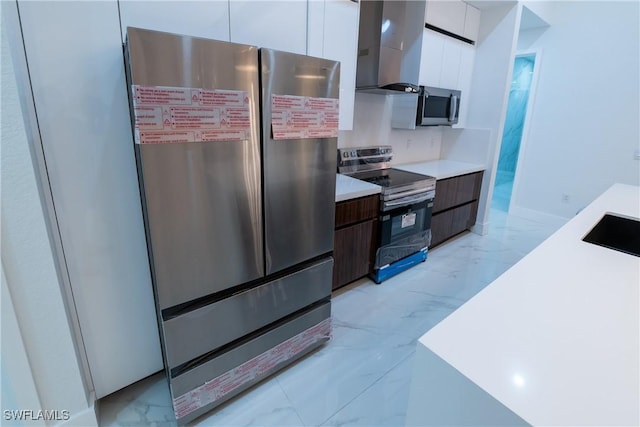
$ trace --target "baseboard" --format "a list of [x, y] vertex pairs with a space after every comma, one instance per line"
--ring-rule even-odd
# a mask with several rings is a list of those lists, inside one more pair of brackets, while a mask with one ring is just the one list
[[512, 206], [509, 210], [510, 215], [516, 216], [536, 222], [539, 222], [547, 224], [556, 224], [559, 226], [563, 225], [569, 220], [567, 218], [543, 212], [521, 207], [517, 206]]
[[485, 222], [483, 223], [476, 223], [473, 227], [472, 225], [471, 232], [472, 232], [479, 235], [486, 235], [488, 234], [489, 226], [489, 222]]
[[63, 421], [55, 426], [58, 427], [98, 427], [99, 423], [98, 410], [98, 402], [93, 397], [88, 408], [78, 413], [74, 413], [69, 420]]

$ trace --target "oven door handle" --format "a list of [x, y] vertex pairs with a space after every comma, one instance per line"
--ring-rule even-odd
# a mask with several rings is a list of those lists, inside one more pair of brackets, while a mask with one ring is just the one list
[[387, 201], [383, 202], [383, 210], [387, 210], [389, 208], [405, 206], [426, 201], [434, 198], [435, 192], [431, 191], [431, 192], [421, 194], [421, 195], [411, 197], [407, 197], [391, 201]]
[[377, 159], [381, 159], [381, 161], [386, 161], [390, 160], [393, 156], [392, 154], [386, 154], [384, 155], [376, 155], [364, 156], [360, 156], [355, 159], [346, 159], [349, 160], [360, 160]]
[[389, 195], [383, 196], [385, 201], [390, 201], [394, 200], [405, 199], [409, 196], [417, 195], [430, 194], [434, 195], [433, 185], [431, 185], [431, 190], [424, 188], [417, 188], [410, 190], [404, 191], [400, 193], [394, 193]]

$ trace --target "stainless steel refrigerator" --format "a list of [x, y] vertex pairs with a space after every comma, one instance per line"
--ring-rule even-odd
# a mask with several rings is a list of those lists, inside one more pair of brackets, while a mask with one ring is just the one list
[[181, 425], [199, 416], [329, 340], [336, 166], [339, 62], [243, 45], [128, 27], [125, 54], [134, 141], [149, 258], [165, 366], [177, 420]]

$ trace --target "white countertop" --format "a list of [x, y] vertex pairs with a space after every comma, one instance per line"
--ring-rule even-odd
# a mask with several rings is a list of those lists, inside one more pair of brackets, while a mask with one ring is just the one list
[[376, 185], [341, 174], [337, 174], [336, 185], [336, 196], [335, 201], [337, 202], [381, 193], [381, 186]]
[[420, 343], [532, 426], [640, 425], [640, 312], [639, 308], [640, 258], [581, 241], [606, 212], [640, 218], [640, 187], [616, 184], [549, 238], [491, 284], [422, 337]]
[[[398, 169], [432, 176], [438, 179], [443, 179], [480, 171], [485, 170], [485, 165], [447, 160], [436, 160], [432, 161], [394, 165], [392, 167]], [[377, 185], [369, 183], [341, 174], [337, 174], [336, 187], [336, 202], [357, 198], [380, 193], [382, 188]]]
[[393, 168], [399, 169], [411, 172], [423, 174], [435, 177], [437, 179], [443, 179], [475, 172], [482, 171], [486, 169], [485, 165], [447, 160], [434, 160], [432, 161], [394, 165]]

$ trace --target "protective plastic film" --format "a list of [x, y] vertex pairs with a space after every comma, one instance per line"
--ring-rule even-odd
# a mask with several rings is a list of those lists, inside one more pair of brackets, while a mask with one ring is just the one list
[[415, 253], [429, 246], [431, 242], [431, 230], [427, 230], [408, 236], [402, 239], [377, 249], [374, 268], [378, 269]]

